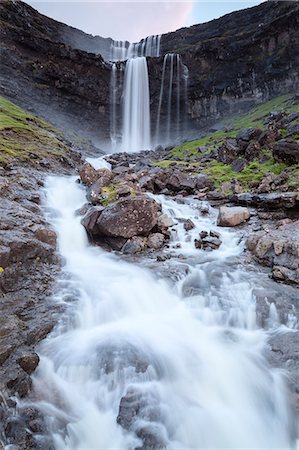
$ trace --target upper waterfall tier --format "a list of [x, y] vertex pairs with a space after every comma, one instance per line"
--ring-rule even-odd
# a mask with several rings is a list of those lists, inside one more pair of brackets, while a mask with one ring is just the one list
[[110, 61], [124, 61], [131, 58], [136, 57], [148, 56], [151, 57], [158, 57], [160, 54], [160, 47], [161, 35], [153, 35], [146, 38], [137, 43], [130, 43], [127, 41], [112, 41], [110, 55]]

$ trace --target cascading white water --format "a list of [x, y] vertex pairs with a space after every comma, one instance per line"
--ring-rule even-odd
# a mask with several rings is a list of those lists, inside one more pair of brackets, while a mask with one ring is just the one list
[[152, 35], [154, 36], [149, 36], [137, 43], [130, 43], [126, 41], [112, 41], [111, 45], [110, 56], [110, 61], [124, 61], [131, 58], [144, 56], [147, 57], [159, 57], [160, 49], [161, 35]]
[[113, 62], [111, 76], [110, 97], [111, 110], [110, 111], [110, 135], [112, 147], [112, 149], [114, 149], [116, 145], [117, 140], [116, 131], [116, 104], [117, 82], [117, 70], [115, 62], [114, 64]]
[[[64, 320], [58, 330], [44, 341], [40, 350], [41, 360], [34, 382], [35, 394], [40, 408], [48, 418], [47, 422], [57, 450], [102, 449], [133, 449], [142, 446], [141, 439], [151, 439], [141, 448], [194, 449], [260, 449], [290, 449], [294, 447], [291, 432], [291, 419], [280, 371], [268, 369], [262, 354], [266, 341], [266, 334], [255, 327], [252, 288], [257, 286], [257, 280], [244, 275], [233, 260], [242, 250], [236, 235], [229, 230], [221, 229], [222, 247], [209, 254], [195, 249], [179, 218], [191, 218], [197, 227], [191, 232], [191, 239], [203, 229], [216, 229], [214, 211], [206, 218], [198, 218], [198, 202], [194, 201], [182, 205], [163, 197], [156, 197], [163, 203], [163, 208], [177, 223], [173, 228], [170, 250], [177, 253], [178, 259], [169, 260], [169, 270], [175, 270], [180, 264], [190, 271], [188, 276], [180, 274], [179, 281], [172, 285], [137, 265], [124, 262], [119, 257], [88, 245], [84, 229], [73, 212], [85, 202], [84, 190], [71, 178], [50, 178], [46, 185], [47, 203], [51, 221], [58, 233], [60, 251], [66, 262], [64, 273], [68, 274], [68, 281], [61, 280], [61, 301], [72, 298], [71, 321]], [[125, 421], [120, 414], [119, 422], [129, 429], [122, 428], [116, 421], [122, 396], [127, 398], [121, 414], [127, 414]], [[178, 253], [189, 259], [180, 259]]]
[[150, 112], [149, 89], [147, 62], [145, 57], [139, 57], [127, 60], [124, 84], [124, 111], [123, 115], [124, 121], [123, 129], [122, 146], [122, 151], [132, 152], [149, 149], [151, 145], [150, 130]]
[[[157, 113], [155, 137], [155, 144], [157, 145], [162, 143], [167, 144], [174, 142], [174, 140], [182, 137], [182, 129], [184, 125], [186, 117], [187, 93], [188, 89], [188, 68], [182, 63], [180, 55], [171, 53], [164, 56], [162, 71], [161, 83]], [[162, 118], [162, 108], [164, 111], [165, 119], [161, 126]], [[183, 83], [183, 89], [180, 88]]]
[[[117, 41], [113, 41], [111, 47], [111, 61], [123, 61], [127, 60], [125, 72], [125, 77], [123, 91], [123, 114], [122, 135], [120, 147], [122, 151], [133, 152], [151, 148], [150, 113], [149, 88], [148, 70], [147, 67], [146, 57], [159, 57], [161, 36], [156, 36], [150, 36], [138, 43], [132, 43]], [[115, 92], [117, 91], [116, 80], [117, 75], [116, 70], [116, 65], [113, 63], [111, 78], [111, 93], [112, 103], [110, 113], [112, 117], [111, 123], [116, 125], [116, 97]], [[115, 127], [111, 125], [111, 133], [112, 150], [115, 150], [117, 142]]]

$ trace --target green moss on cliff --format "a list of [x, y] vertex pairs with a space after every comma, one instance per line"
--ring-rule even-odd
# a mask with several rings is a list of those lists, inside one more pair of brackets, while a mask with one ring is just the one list
[[46, 122], [36, 117], [0, 96], [0, 164], [5, 165], [10, 162], [17, 160], [34, 164], [45, 158], [53, 158], [58, 159], [62, 157], [66, 149], [66, 147], [61, 138], [61, 134]]

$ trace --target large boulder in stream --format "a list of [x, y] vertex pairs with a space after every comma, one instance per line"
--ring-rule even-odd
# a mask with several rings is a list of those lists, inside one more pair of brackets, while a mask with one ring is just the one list
[[110, 205], [105, 208], [94, 208], [83, 218], [82, 223], [89, 234], [93, 237], [120, 237], [128, 239], [138, 235], [147, 236], [153, 228], [157, 225], [158, 219], [158, 214], [161, 208], [160, 204], [146, 195], [137, 195], [122, 199], [115, 203]]
[[229, 227], [233, 227], [241, 224], [247, 221], [250, 217], [250, 213], [248, 209], [244, 207], [232, 207], [222, 206], [220, 208], [217, 220], [217, 224], [220, 226]]

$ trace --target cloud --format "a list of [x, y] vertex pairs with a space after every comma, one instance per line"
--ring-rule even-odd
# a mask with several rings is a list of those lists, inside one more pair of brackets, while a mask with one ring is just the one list
[[124, 0], [115, 2], [95, 1], [84, 2], [67, 0], [62, 2], [58, 2], [46, 0], [35, 1], [29, 0], [28, 3], [43, 14], [94, 35], [99, 35], [105, 37], [112, 37], [113, 39], [120, 40], [138, 41], [142, 38], [154, 34], [160, 34], [175, 30], [189, 24], [193, 5], [193, 1], [141, 1], [135, 0], [128, 2]]

